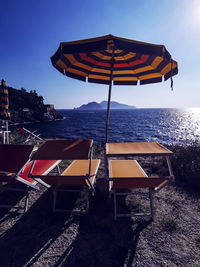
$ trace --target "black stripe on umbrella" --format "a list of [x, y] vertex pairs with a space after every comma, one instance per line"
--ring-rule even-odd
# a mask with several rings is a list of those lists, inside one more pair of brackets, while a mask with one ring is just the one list
[[130, 85], [128, 86], [135, 85], [133, 86], [137, 85], [138, 81], [138, 80], [133, 81], [133, 80], [129, 81], [114, 81], [114, 85]]
[[90, 52], [107, 50], [108, 44], [109, 41], [113, 41], [116, 48], [120, 50], [127, 50], [127, 51], [145, 54], [151, 54], [155, 56], [162, 56], [169, 59], [172, 57], [163, 45], [156, 45], [154, 44], [137, 41], [114, 36], [112, 35], [107, 35], [101, 37], [93, 38], [82, 40], [70, 42], [66, 42], [60, 43], [60, 45], [58, 49], [52, 58], [54, 59], [55, 61], [56, 57], [60, 57], [60, 54], [70, 54], [86, 52]]

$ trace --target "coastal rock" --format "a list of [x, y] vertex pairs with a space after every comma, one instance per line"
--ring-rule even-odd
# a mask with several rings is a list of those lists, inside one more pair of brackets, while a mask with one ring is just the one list
[[89, 102], [88, 104], [84, 104], [77, 108], [74, 109], [81, 110], [92, 110], [90, 109], [94, 110], [97, 110], [102, 109], [101, 105], [96, 102]]
[[9, 97], [9, 101], [10, 119], [11, 123], [22, 123], [27, 122], [44, 121], [49, 120], [62, 119], [63, 117], [54, 109], [54, 105], [45, 105], [44, 103], [44, 99], [41, 95], [40, 97], [35, 90], [28, 92], [23, 87], [19, 90], [11, 87], [8, 87]]

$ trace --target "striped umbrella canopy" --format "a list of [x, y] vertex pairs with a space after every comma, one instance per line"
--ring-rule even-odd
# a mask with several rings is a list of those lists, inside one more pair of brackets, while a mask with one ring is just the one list
[[177, 62], [173, 60], [170, 54], [164, 46], [122, 38], [111, 35], [106, 35], [106, 36], [70, 42], [64, 42], [60, 43], [59, 48], [51, 58], [52, 63], [55, 68], [63, 74], [69, 77], [84, 81], [109, 85], [108, 101], [106, 123], [106, 143], [108, 140], [108, 129], [110, 108], [110, 104], [112, 84], [117, 85], [136, 85], [139, 83], [140, 85], [161, 82], [170, 78], [171, 78], [171, 87], [173, 87], [172, 77], [178, 73], [178, 69]]
[[8, 90], [6, 86], [6, 82], [2, 79], [1, 81], [0, 92], [0, 119], [3, 120], [8, 120], [10, 119], [9, 106]]

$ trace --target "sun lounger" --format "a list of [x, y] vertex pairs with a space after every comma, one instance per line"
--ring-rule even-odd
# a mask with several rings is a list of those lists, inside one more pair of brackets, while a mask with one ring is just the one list
[[[72, 210], [58, 207], [57, 196], [57, 192], [79, 192], [83, 190], [83, 188], [94, 191], [95, 176], [96, 176], [100, 162], [100, 160], [96, 160], [92, 159], [92, 140], [68, 140], [50, 140], [44, 143], [32, 157], [32, 160], [47, 160], [52, 159], [69, 160], [73, 160], [69, 165], [62, 173], [58, 173], [58, 175], [42, 175], [37, 177], [42, 181], [44, 185], [51, 186], [53, 190], [53, 211], [64, 211], [68, 212]], [[85, 210], [87, 213], [89, 206], [89, 201], [87, 196], [86, 206]], [[35, 177], [31, 171], [31, 175], [35, 180]], [[81, 210], [75, 210], [79, 212]]]
[[[70, 210], [57, 208], [56, 207], [57, 192], [78, 192], [82, 191], [83, 187], [90, 189], [91, 189], [93, 192], [94, 188], [95, 179], [100, 162], [100, 160], [95, 159], [91, 160], [91, 165], [90, 176], [88, 173], [90, 161], [89, 159], [87, 160], [73, 160], [71, 164], [58, 176], [43, 176], [42, 179], [45, 183], [52, 186], [54, 192], [54, 196], [53, 211], [68, 211]], [[89, 206], [89, 202], [87, 197], [86, 199], [86, 211], [88, 211]]]
[[[138, 194], [142, 194], [146, 193], [148, 196], [150, 207], [150, 212], [144, 213], [135, 213], [134, 215], [140, 216], [149, 215], [153, 218], [154, 217], [153, 202], [153, 196], [155, 192], [161, 189], [169, 183], [174, 181], [174, 177], [170, 160], [171, 155], [174, 153], [162, 145], [156, 142], [125, 142], [123, 143], [106, 143], [106, 159], [105, 164], [107, 165], [106, 169], [108, 170], [109, 182], [110, 190], [114, 195], [114, 212], [115, 218], [125, 216], [130, 216], [130, 214], [122, 214], [118, 213], [117, 208], [117, 196], [121, 195]], [[161, 177], [156, 176], [152, 177], [153, 176], [148, 177], [137, 161], [128, 159], [126, 158], [131, 157], [135, 157], [135, 156], [144, 158], [145, 157], [161, 157], [166, 159], [169, 173], [169, 176]], [[116, 158], [123, 158], [128, 160], [121, 160]]]
[[146, 213], [142, 212], [133, 214], [135, 216], [142, 216], [147, 215], [152, 217], [152, 220], [154, 216], [153, 203], [153, 193], [158, 190], [165, 186], [165, 185], [169, 183], [169, 178], [152, 177], [148, 177], [145, 172], [136, 160], [109, 160], [109, 190], [113, 193], [114, 211], [114, 216], [116, 220], [118, 216], [119, 217], [124, 217], [131, 216], [131, 214], [118, 213], [117, 206], [117, 196], [124, 195], [126, 196], [132, 194], [144, 194], [144, 192], [139, 191], [135, 192], [130, 190], [135, 189], [148, 189], [147, 195], [148, 193], [150, 208], [150, 212]]
[[[37, 181], [29, 177], [28, 176], [32, 166], [32, 162], [28, 160], [30, 155], [33, 149], [33, 146], [27, 145], [0, 145], [0, 187], [1, 191], [10, 191], [25, 192], [25, 199], [23, 208], [19, 206], [5, 205], [0, 205], [0, 207], [9, 208], [13, 208], [18, 210], [23, 209], [24, 213], [27, 209], [28, 205], [29, 187], [30, 188], [38, 189], [37, 185]], [[51, 160], [45, 161], [39, 160], [35, 162], [32, 172], [36, 175], [48, 174], [49, 172], [57, 166], [60, 161], [56, 160]]]
[[36, 131], [34, 131], [32, 132], [27, 129], [23, 127], [21, 128], [17, 128], [17, 131], [26, 138], [24, 142], [22, 143], [27, 144], [38, 144], [44, 142], [44, 138], [43, 140], [40, 136], [40, 134], [36, 134]]
[[[20, 145], [2, 144], [4, 145], [0, 145], [0, 187], [1, 191], [16, 191], [15, 187], [13, 187], [10, 185], [16, 182], [15, 178], [18, 173], [20, 173], [25, 164], [29, 161], [29, 157], [33, 149], [33, 145]], [[1, 207], [9, 208], [11, 206], [7, 205], [3, 205], [2, 203]], [[19, 188], [18, 192], [19, 191], [23, 191], [24, 193], [24, 189]], [[15, 207], [13, 208], [20, 209], [20, 207], [19, 207]], [[22, 208], [25, 209], [25, 206]], [[25, 202], [26, 204], [26, 199]]]

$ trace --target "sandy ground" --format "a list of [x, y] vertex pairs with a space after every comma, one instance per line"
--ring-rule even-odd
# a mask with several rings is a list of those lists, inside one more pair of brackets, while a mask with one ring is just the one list
[[[189, 193], [174, 185], [166, 187], [155, 195], [155, 218], [154, 222], [150, 221], [146, 218], [138, 220], [137, 218], [113, 220], [113, 200], [97, 192], [94, 197], [90, 196], [90, 208], [88, 214], [82, 214], [76, 215], [70, 214], [52, 213], [52, 191], [41, 186], [40, 190], [31, 190], [29, 208], [25, 214], [19, 214], [13, 211], [3, 210], [0, 211], [0, 266], [5, 267], [10, 266], [14, 267], [19, 266], [62, 266], [103, 267], [136, 266], [141, 267], [164, 266], [189, 266], [194, 267], [200, 266], [200, 206], [199, 196]], [[22, 196], [12, 192], [0, 192], [0, 202], [7, 200], [13, 204], [22, 204]], [[140, 207], [145, 200], [137, 199], [130, 197], [126, 199], [120, 199], [119, 205], [123, 210], [127, 206], [131, 209], [134, 207]], [[69, 208], [73, 208], [72, 196], [68, 194], [63, 195], [62, 203], [66, 204]], [[75, 205], [79, 207], [84, 204], [85, 193], [84, 192]], [[101, 148], [97, 146], [96, 151], [96, 157], [101, 158], [103, 154]], [[99, 178], [103, 173], [103, 162], [100, 168], [100, 173]]]

